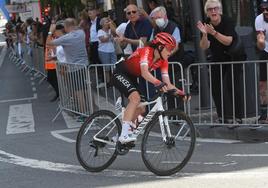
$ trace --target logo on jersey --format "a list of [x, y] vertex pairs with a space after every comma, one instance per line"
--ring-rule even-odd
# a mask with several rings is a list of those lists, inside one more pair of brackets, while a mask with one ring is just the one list
[[129, 88], [131, 85], [128, 80], [126, 80], [123, 76], [119, 75], [118, 76], [117, 74], [116, 79], [122, 83], [123, 85], [129, 89]]

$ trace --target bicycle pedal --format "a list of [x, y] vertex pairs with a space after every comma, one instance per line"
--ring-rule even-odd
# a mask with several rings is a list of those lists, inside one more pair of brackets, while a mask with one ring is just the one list
[[116, 151], [118, 155], [125, 155], [129, 152], [129, 148], [125, 146], [127, 145], [123, 144], [120, 144], [122, 143], [118, 141], [116, 145]]

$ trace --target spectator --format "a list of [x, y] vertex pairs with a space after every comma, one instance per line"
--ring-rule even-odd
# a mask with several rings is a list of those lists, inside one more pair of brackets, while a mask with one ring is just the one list
[[[116, 35], [119, 37], [123, 37], [124, 35], [125, 30], [127, 25], [129, 22], [128, 20], [128, 22], [124, 22], [119, 25], [116, 29]], [[122, 53], [123, 53], [122, 55], [126, 56], [124, 57], [129, 57], [127, 56], [131, 55], [132, 51], [130, 44], [126, 44], [128, 45], [124, 48]], [[115, 38], [115, 41], [119, 43], [119, 41], [117, 39], [119, 38]]]
[[[59, 96], [59, 91], [57, 79], [56, 68], [55, 51], [55, 47], [51, 46], [46, 46], [45, 53], [45, 68], [47, 72], [47, 79], [48, 83], [52, 86], [56, 94], [50, 101], [51, 102], [53, 102], [57, 100]], [[54, 38], [54, 37], [52, 34], [54, 33], [50, 32], [47, 38], [46, 44], [50, 43]]]
[[[105, 17], [100, 20], [100, 24], [102, 28], [98, 31], [98, 36], [97, 34], [99, 41], [98, 49], [99, 57], [100, 59], [102, 64], [115, 64], [116, 62], [116, 55], [115, 51], [113, 35], [115, 34], [115, 29], [112, 22], [108, 17]], [[110, 72], [109, 67], [104, 67], [105, 73], [106, 83], [109, 83], [110, 81]], [[112, 26], [113, 30], [111, 28]]]
[[[46, 41], [50, 27], [52, 21], [50, 17], [51, 16], [45, 15], [44, 17], [43, 28], [42, 26], [43, 38], [43, 39], [44, 42], [42, 43], [46, 44]], [[45, 50], [45, 45], [44, 48]]]
[[[63, 48], [65, 54], [66, 60], [67, 63], [71, 64], [75, 64], [88, 65], [88, 58], [85, 43], [85, 34], [83, 30], [78, 28], [76, 22], [73, 18], [67, 18], [64, 22], [64, 27], [66, 34], [48, 43], [47, 44], [47, 45], [52, 46], [57, 46], [61, 45]], [[85, 83], [83, 82], [80, 84], [74, 84], [75, 86], [75, 97], [77, 98], [79, 106], [79, 111], [83, 113], [85, 112], [85, 104], [84, 89]], [[80, 67], [72, 69], [69, 76], [72, 80], [76, 80], [83, 81], [80, 79], [86, 77], [84, 76], [85, 72], [84, 72], [78, 68]], [[55, 29], [55, 25], [54, 23], [50, 29], [50, 32], [54, 33]]]
[[[56, 52], [57, 62], [60, 63], [66, 63], [65, 53], [64, 52], [63, 47], [59, 45], [59, 46], [56, 47]], [[55, 30], [54, 34], [55, 38], [58, 38], [64, 35], [65, 33], [64, 26], [63, 22], [58, 21], [56, 24]]]
[[22, 27], [22, 24], [17, 24], [16, 27], [16, 31], [17, 47], [17, 51], [20, 59], [21, 58], [22, 60], [23, 56], [22, 46], [24, 34]]
[[150, 10], [150, 12], [155, 9], [155, 8], [159, 6], [159, 2], [158, 4], [157, 0], [147, 0], [147, 3]]
[[90, 29], [89, 24], [89, 17], [87, 11], [88, 10], [83, 10], [80, 14], [80, 20], [79, 27], [84, 30], [85, 34], [85, 41], [88, 54], [89, 52], [89, 44], [90, 34], [89, 27]]
[[119, 41], [124, 44], [130, 44], [133, 52], [134, 51], [135, 51], [142, 41], [143, 44], [149, 41], [152, 31], [152, 27], [149, 20], [145, 18], [140, 16], [137, 5], [131, 4], [127, 6], [125, 10], [127, 19], [130, 21], [127, 25], [126, 28], [124, 35], [119, 37]]
[[92, 64], [100, 64], [98, 53], [98, 39], [97, 34], [99, 29], [101, 29], [100, 20], [100, 19], [97, 15], [98, 11], [95, 9], [91, 9], [89, 10], [88, 11], [88, 15], [90, 19], [90, 60]]
[[[260, 51], [260, 60], [267, 60], [268, 58], [268, 32], [267, 34], [268, 28], [268, 2], [267, 0], [263, 0], [260, 5], [260, 6], [262, 13], [257, 16], [255, 20], [255, 27], [257, 34], [257, 46]], [[260, 115], [259, 122], [262, 123], [268, 123], [267, 114], [268, 97], [267, 94], [267, 63], [260, 63], [259, 66], [260, 82], [259, 82], [260, 102]]]
[[18, 16], [16, 23], [17, 24], [22, 24], [24, 22], [22, 21], [20, 16]]
[[[63, 48], [66, 56], [66, 59], [67, 63], [74, 63], [79, 64], [88, 65], [88, 61], [85, 44], [85, 38], [83, 38], [85, 35], [83, 31], [76, 26], [76, 22], [75, 20], [71, 18], [67, 18], [64, 22], [64, 27], [65, 31], [67, 34], [52, 41], [47, 44], [53, 46], [59, 46], [60, 44]], [[54, 33], [55, 28], [55, 24], [52, 28]]]
[[[155, 25], [151, 39], [157, 34], [161, 32], [165, 32], [170, 34], [175, 38], [176, 42], [176, 46], [170, 57], [168, 58], [169, 62], [183, 62], [184, 50], [182, 45], [181, 44], [181, 37], [179, 27], [178, 29], [177, 24], [172, 21], [168, 20], [167, 13], [165, 7], [161, 6], [160, 6], [152, 10], [151, 14], [152, 19], [155, 23]], [[182, 85], [180, 79], [181, 81], [181, 68], [177, 65], [170, 67], [169, 72], [171, 81], [177, 86], [175, 87], [181, 87]], [[168, 101], [168, 107], [171, 108], [177, 108], [178, 106], [183, 109], [183, 104], [181, 101], [177, 100], [177, 106], [173, 98], [169, 98]], [[158, 78], [160, 78], [159, 72], [157, 72]]]
[[175, 16], [175, 12], [173, 7], [172, 2], [171, 0], [164, 0], [164, 6], [167, 11], [167, 16], [169, 20], [171, 20], [176, 23]]
[[[228, 53], [229, 48], [230, 50], [232, 44], [238, 40], [238, 34], [236, 33], [234, 25], [231, 19], [222, 15], [222, 3], [218, 0], [207, 0], [205, 4], [204, 10], [207, 16], [207, 20], [203, 23], [199, 20], [197, 24], [197, 28], [201, 31], [202, 35], [200, 43], [200, 47], [205, 50], [210, 49], [212, 57], [212, 62], [225, 62], [235, 60], [241, 60], [241, 61], [246, 59], [245, 53], [237, 54], [240, 56], [233, 59]], [[239, 111], [243, 108], [243, 101], [239, 105], [238, 101], [244, 100], [243, 99], [242, 91], [239, 91], [241, 87], [239, 87], [238, 82], [240, 77], [242, 73], [242, 69], [241, 65], [235, 65], [233, 72], [231, 66], [232, 65], [222, 65], [222, 72], [220, 65], [211, 66], [212, 88], [212, 93], [218, 116], [220, 122], [233, 123], [234, 113], [238, 119], [243, 112]], [[235, 112], [233, 112], [233, 99], [232, 82], [234, 80], [235, 106]], [[232, 75], [233, 73], [234, 79], [232, 80]], [[224, 85], [221, 88], [221, 83]]]
[[176, 39], [176, 43], [177, 45], [173, 53], [169, 59], [169, 61], [179, 61], [182, 59], [183, 53], [183, 49], [179, 47], [179, 46], [181, 42], [181, 38], [180, 31], [176, 24], [168, 19], [167, 14], [165, 7], [161, 6], [156, 8], [151, 12], [151, 16], [154, 21], [156, 25], [156, 26], [153, 31], [153, 36], [150, 38], [153, 38], [157, 33], [162, 32], [166, 32], [170, 34]]
[[[126, 27], [126, 29], [124, 35], [119, 37], [119, 41], [124, 45], [130, 44], [132, 52], [133, 52], [139, 47], [143, 47], [144, 44], [149, 40], [152, 33], [152, 26], [150, 22], [147, 18], [141, 16], [137, 6], [133, 4], [131, 4], [127, 6], [125, 10], [127, 19], [129, 20], [129, 22]], [[147, 93], [146, 90], [146, 81], [145, 79], [141, 77], [140, 80], [141, 88], [143, 89], [142, 93]]]
[[38, 32], [38, 26], [36, 22], [33, 22], [31, 26], [32, 27], [32, 31], [30, 35], [30, 38], [33, 43], [34, 46], [43, 46], [43, 37], [42, 33]]
[[38, 17], [37, 16], [35, 20], [37, 27], [37, 32], [40, 33], [42, 32], [42, 28], [43, 26], [41, 22], [40, 22]]
[[[101, 29], [100, 20], [100, 19], [98, 16], [98, 10], [96, 9], [89, 9], [88, 11], [88, 15], [90, 19], [90, 24], [89, 22], [90, 28], [90, 50], [89, 56], [91, 65], [92, 64], [99, 64], [101, 63], [99, 59], [98, 50], [98, 44], [99, 46], [98, 38], [97, 33], [98, 35], [98, 30]], [[103, 69], [102, 71], [101, 67], [98, 67], [97, 70], [98, 74], [98, 78], [97, 82], [99, 83], [104, 82]]]
[[27, 49], [27, 53], [29, 56], [32, 55], [32, 50], [30, 45], [31, 41], [30, 38], [32, 30], [32, 27], [31, 26], [33, 22], [33, 19], [32, 18], [28, 18], [26, 21], [26, 41]]

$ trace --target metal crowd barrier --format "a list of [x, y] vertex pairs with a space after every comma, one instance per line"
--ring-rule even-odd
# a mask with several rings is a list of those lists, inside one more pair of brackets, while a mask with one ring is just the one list
[[[75, 113], [81, 115], [88, 116], [97, 110], [103, 109], [107, 109], [116, 111], [115, 106], [116, 101], [121, 94], [115, 88], [111, 83], [111, 76], [114, 72], [115, 68], [115, 64], [105, 64], [91, 65], [87, 67], [79, 64], [57, 63], [57, 73], [60, 96], [60, 110], [52, 121], [54, 121], [63, 110]], [[170, 63], [170, 74], [171, 82], [176, 83], [179, 88], [184, 87], [184, 83], [183, 70], [181, 64], [177, 63]], [[185, 109], [185, 104], [180, 100], [176, 99], [172, 99], [166, 103], [171, 107]], [[150, 87], [147, 82], [144, 86], [148, 97], [150, 97], [150, 92], [156, 88]], [[156, 76], [157, 74], [155, 71], [154, 73]]]
[[[227, 125], [233, 127], [245, 125], [255, 127], [259, 127], [260, 123], [258, 122], [260, 101], [259, 100], [259, 63], [267, 63], [267, 61], [244, 61], [242, 62], [226, 62], [196, 63], [189, 66], [186, 71], [187, 73], [187, 91], [192, 94], [192, 99], [188, 104], [188, 113], [195, 125], [209, 125], [213, 126], [222, 125]], [[189, 87], [195, 85], [197, 90], [193, 91], [193, 87]]]
[[45, 79], [47, 74], [46, 74], [44, 58], [44, 47], [36, 46], [35, 45], [32, 49], [33, 59], [32, 57], [33, 61], [33, 66], [36, 73], [35, 74], [36, 77], [41, 76], [44, 78], [40, 81], [43, 81]]
[[10, 47], [10, 52], [9, 56], [10, 60], [16, 64], [16, 66], [20, 68], [23, 73], [24, 71], [27, 75], [31, 73], [34, 73], [34, 77], [37, 78], [41, 78], [39, 82], [39, 84], [46, 79], [46, 73], [44, 63], [44, 49], [45, 48], [34, 45], [28, 45], [24, 43], [23, 43], [19, 46], [21, 46], [21, 53], [18, 51], [19, 45], [17, 44], [14, 45], [14, 49]]
[[89, 73], [86, 65], [77, 64], [57, 63], [56, 69], [57, 73], [58, 84], [59, 90], [59, 96], [60, 100], [59, 105], [59, 110], [58, 112], [52, 121], [55, 121], [62, 111], [65, 110], [77, 114], [87, 116], [92, 112], [91, 104], [92, 100], [90, 89], [89, 80]]

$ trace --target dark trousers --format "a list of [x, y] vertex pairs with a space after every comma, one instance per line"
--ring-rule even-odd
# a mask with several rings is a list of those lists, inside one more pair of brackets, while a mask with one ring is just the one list
[[[267, 81], [267, 63], [259, 63], [259, 69], [260, 77], [260, 81]], [[262, 51], [260, 54], [260, 60], [267, 60], [268, 58], [268, 53], [266, 51]]]
[[[227, 119], [232, 119], [235, 112], [235, 117], [240, 118], [242, 118], [244, 113], [244, 99], [243, 90], [244, 92], [243, 83], [243, 72], [242, 65], [234, 65], [232, 70], [231, 65], [223, 65], [222, 68], [222, 78], [221, 76], [221, 72], [220, 67], [221, 66], [217, 65], [211, 67], [212, 89], [212, 94], [216, 108], [217, 113], [219, 117]], [[233, 109], [233, 97], [235, 101], [234, 105], [235, 111], [234, 113]], [[232, 87], [232, 83], [233, 81], [234, 85]]]
[[[90, 64], [101, 64], [100, 59], [99, 61], [98, 46], [98, 42], [91, 42], [90, 45], [90, 52], [89, 56], [90, 60]], [[104, 73], [103, 73], [104, 71], [102, 67], [98, 67], [97, 69], [98, 75], [98, 79], [102, 81], [104, 81]]]
[[47, 80], [51, 85], [55, 91], [57, 96], [59, 96], [58, 82], [57, 79], [56, 69], [50, 69], [52, 70], [47, 70]]

